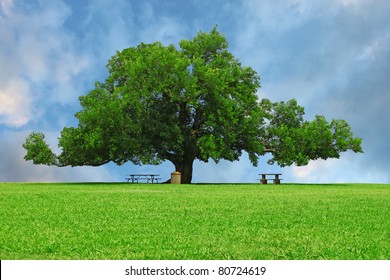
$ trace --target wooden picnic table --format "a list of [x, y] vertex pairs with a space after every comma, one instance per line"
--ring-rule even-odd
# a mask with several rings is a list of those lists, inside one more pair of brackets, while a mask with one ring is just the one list
[[[262, 177], [260, 180], [260, 183], [263, 184], [267, 184], [268, 179], [269, 180], [273, 180], [274, 184], [280, 184], [280, 180], [282, 180], [279, 176], [283, 175], [280, 173], [260, 173], [259, 175], [263, 176]], [[267, 178], [267, 176], [273, 176], [273, 178]]]
[[148, 182], [147, 183], [151, 182], [152, 183], [158, 183], [158, 180], [162, 179], [158, 177], [161, 175], [157, 174], [129, 174], [127, 178], [126, 176], [126, 179], [128, 183], [131, 181], [131, 183], [139, 183], [140, 180], [144, 180]]

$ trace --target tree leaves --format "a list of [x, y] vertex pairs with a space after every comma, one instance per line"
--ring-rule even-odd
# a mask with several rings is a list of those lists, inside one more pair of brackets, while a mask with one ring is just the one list
[[333, 120], [329, 124], [323, 116], [318, 116], [311, 122], [304, 120], [304, 108], [298, 105], [296, 99], [274, 103], [267, 99], [258, 100], [257, 92], [260, 86], [260, 78], [254, 69], [242, 65], [228, 50], [228, 43], [225, 37], [214, 28], [210, 33], [200, 32], [192, 39], [179, 41], [179, 49], [172, 45], [164, 46], [160, 43], [144, 44], [122, 50], [111, 57], [107, 64], [109, 75], [103, 83], [96, 82], [95, 88], [80, 98], [81, 110], [75, 114], [79, 122], [77, 127], [63, 129], [58, 143], [63, 152], [57, 158], [44, 141], [44, 135], [40, 133], [31, 134], [23, 146], [27, 151], [26, 160], [33, 160], [34, 164], [63, 165], [100, 165], [111, 161], [120, 164], [130, 161], [136, 164], [158, 164], [165, 160], [171, 161], [179, 171], [191, 174], [182, 174], [183, 181], [190, 184], [192, 175], [192, 163], [196, 159], [203, 161], [238, 160], [244, 151], [248, 153], [252, 164], [257, 165], [259, 157], [268, 152], [272, 152], [273, 158], [268, 162], [286, 166], [294, 164], [305, 165], [311, 160], [333, 158], [338, 158], [340, 153], [350, 149], [356, 152], [362, 152], [360, 138], [355, 138], [348, 124], [342, 120]]
[[288, 166], [293, 164], [300, 165], [307, 165], [310, 160], [334, 158], [339, 158], [341, 152], [352, 150], [355, 152], [363, 152], [361, 146], [362, 139], [354, 137], [349, 125], [345, 120], [333, 120], [329, 123], [324, 116], [317, 115], [314, 120], [310, 122], [303, 119], [304, 113], [303, 107], [299, 106], [294, 98], [286, 102], [273, 103], [266, 99], [260, 102], [267, 118], [263, 142], [267, 152], [271, 152], [274, 156], [269, 161], [270, 164], [278, 163], [281, 166]]
[[45, 136], [41, 133], [36, 133], [32, 132], [27, 138], [23, 146], [27, 151], [27, 153], [24, 157], [25, 160], [32, 160], [34, 164], [53, 165], [57, 165], [57, 158], [55, 154], [51, 150], [48, 145], [45, 141]]

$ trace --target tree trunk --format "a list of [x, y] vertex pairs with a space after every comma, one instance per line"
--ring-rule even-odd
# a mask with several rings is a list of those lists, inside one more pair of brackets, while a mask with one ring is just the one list
[[181, 183], [184, 184], [191, 184], [192, 179], [193, 165], [194, 159], [189, 159], [174, 163], [176, 171], [181, 173]]

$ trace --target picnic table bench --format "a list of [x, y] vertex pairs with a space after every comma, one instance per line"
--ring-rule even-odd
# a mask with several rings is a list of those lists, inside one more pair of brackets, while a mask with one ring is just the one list
[[129, 174], [127, 178], [126, 176], [126, 179], [128, 183], [131, 181], [131, 183], [139, 183], [139, 181], [146, 181], [147, 183], [151, 182], [152, 183], [157, 183], [159, 182], [157, 181], [162, 179], [158, 177], [161, 175], [157, 174]]
[[[279, 176], [283, 175], [279, 173], [262, 173], [258, 175], [261, 175], [262, 177], [263, 178], [259, 179], [261, 184], [267, 184], [268, 179], [269, 180], [273, 180], [274, 185], [275, 184], [279, 184], [282, 179], [281, 180]], [[273, 176], [273, 178], [267, 178], [267, 176]]]

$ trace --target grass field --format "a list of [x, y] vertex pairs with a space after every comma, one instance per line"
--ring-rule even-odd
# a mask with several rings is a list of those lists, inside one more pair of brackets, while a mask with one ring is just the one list
[[281, 259], [329, 259], [390, 259], [390, 185], [350, 184], [328, 185], [293, 185], [283, 184], [279, 186], [243, 185], [177, 185], [70, 183], [42, 184], [25, 183], [0, 183], [0, 259], [199, 259]]

